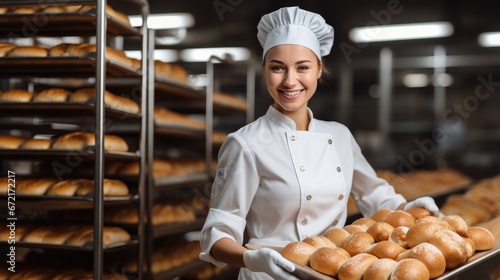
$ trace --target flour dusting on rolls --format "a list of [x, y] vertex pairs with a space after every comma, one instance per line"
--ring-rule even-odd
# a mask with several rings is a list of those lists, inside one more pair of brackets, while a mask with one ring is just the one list
[[417, 219], [427, 216], [432, 216], [433, 214], [428, 210], [424, 208], [421, 208], [417, 207], [415, 208], [411, 208], [406, 210], [406, 212], [407, 212], [413, 216]]
[[354, 256], [361, 253], [366, 252], [375, 241], [371, 235], [365, 232], [357, 232], [352, 234], [343, 242], [342, 247], [344, 249], [352, 256]]
[[400, 226], [395, 228], [394, 229], [389, 236], [388, 240], [397, 244], [406, 249], [410, 248], [409, 247], [406, 240], [407, 232], [409, 229], [409, 228], [404, 226]]
[[331, 240], [323, 236], [311, 236], [302, 240], [302, 241], [311, 245], [317, 249], [324, 247], [330, 247], [335, 248], [336, 246]]
[[408, 229], [406, 237], [406, 241], [409, 247], [414, 247], [419, 244], [427, 241], [434, 236], [434, 234], [443, 229], [442, 225], [438, 223], [426, 222], [417, 223], [412, 226]]
[[385, 222], [393, 226], [393, 227], [404, 226], [409, 227], [413, 225], [415, 221], [416, 220], [414, 216], [413, 216], [407, 212], [401, 210], [397, 210], [390, 213], [383, 219], [383, 222]]
[[367, 253], [377, 256], [379, 258], [383, 258], [396, 259], [400, 254], [406, 250], [406, 249], [402, 247], [397, 244], [390, 241], [385, 240], [376, 243], [371, 246], [367, 251]]
[[309, 244], [304, 242], [292, 242], [286, 245], [283, 249], [281, 253], [283, 257], [297, 264], [305, 266], [309, 265], [310, 258], [312, 254], [316, 251], [316, 248]]
[[457, 215], [449, 215], [442, 218], [442, 220], [446, 222], [451, 226], [452, 226], [455, 232], [461, 236], [466, 237], [467, 237], [467, 232], [468, 226], [466, 222], [461, 216]]
[[340, 267], [344, 262], [350, 258], [350, 255], [345, 250], [341, 248], [336, 248], [325, 247], [318, 249], [311, 255], [310, 260], [310, 266], [315, 270], [328, 275], [335, 277], [337, 274]]
[[375, 242], [383, 241], [384, 240], [388, 240], [389, 237], [394, 229], [395, 228], [391, 225], [385, 222], [377, 222], [373, 224], [365, 231], [368, 233], [374, 238]]
[[382, 222], [385, 218], [388, 215], [394, 211], [390, 209], [380, 209], [371, 216], [371, 219], [377, 222]]

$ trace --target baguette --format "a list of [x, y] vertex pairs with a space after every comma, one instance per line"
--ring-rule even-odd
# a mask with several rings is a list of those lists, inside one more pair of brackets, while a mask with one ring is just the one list
[[[126, 196], [130, 193], [126, 184], [119, 180], [109, 179], [104, 179], [103, 186], [103, 195], [113, 197], [122, 196]], [[78, 187], [76, 191], [76, 196], [84, 196], [94, 192], [94, 184], [85, 184]]]
[[34, 150], [43, 149], [49, 149], [52, 143], [52, 140], [50, 139], [27, 139], [20, 147], [20, 149], [36, 149]]
[[47, 89], [42, 91], [38, 93], [33, 97], [33, 101], [36, 102], [66, 102], [70, 94], [70, 91], [60, 88], [50, 88], [52, 89]]
[[6, 53], [7, 58], [8, 57], [46, 57], [48, 54], [48, 49], [44, 48], [45, 47], [33, 46], [17, 46]]
[[[140, 109], [139, 108], [138, 104], [134, 101], [128, 98], [122, 97], [114, 94], [106, 90], [104, 92], [104, 100], [105, 104], [106, 104], [112, 108], [118, 109], [127, 112], [134, 113], [138, 113]], [[76, 102], [80, 102], [84, 103], [96, 98], [96, 88], [84, 88], [76, 91], [69, 96], [69, 101]]]
[[25, 138], [17, 136], [7, 135], [0, 135], [0, 149], [18, 149], [26, 140]]
[[28, 102], [32, 100], [33, 96], [33, 93], [29, 91], [21, 89], [12, 89], [4, 92], [0, 94], [0, 101], [24, 102]]

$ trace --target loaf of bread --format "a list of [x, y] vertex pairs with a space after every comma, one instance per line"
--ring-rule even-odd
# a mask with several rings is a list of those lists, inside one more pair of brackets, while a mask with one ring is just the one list
[[171, 76], [171, 64], [167, 62], [164, 62], [159, 60], [155, 60], [154, 62], [154, 66], [155, 76], [161, 77], [168, 78]]
[[390, 209], [381, 209], [376, 212], [370, 217], [371, 219], [377, 222], [383, 222], [386, 217], [387, 216], [394, 211]]
[[35, 94], [32, 100], [34, 102], [66, 102], [68, 99], [71, 93], [70, 91], [60, 88], [49, 88], [51, 89], [47, 89]]
[[35, 46], [16, 46], [16, 47], [12, 49], [6, 53], [6, 57], [47, 57], [48, 53], [48, 49], [43, 47]]
[[175, 112], [166, 108], [160, 107], [155, 107], [154, 112], [154, 117], [155, 123], [162, 125], [176, 125], [190, 127], [198, 129], [205, 129], [205, 122], [197, 120], [189, 116]]
[[[132, 113], [138, 113], [140, 110], [139, 105], [134, 101], [128, 98], [116, 95], [106, 90], [104, 92], [104, 100], [105, 104], [112, 108]], [[95, 100], [96, 96], [96, 88], [83, 88], [78, 90], [77, 90], [69, 96], [69, 101], [73, 102], [77, 102], [84, 103]]]
[[409, 229], [408, 227], [400, 226], [395, 228], [394, 229], [389, 236], [388, 240], [397, 244], [406, 249], [410, 248], [409, 247], [406, 240], [407, 232]]
[[[103, 195], [107, 197], [111, 197], [128, 196], [129, 192], [128, 186], [123, 182], [119, 180], [113, 179], [103, 179]], [[90, 194], [94, 192], [94, 184], [81, 184], [76, 191], [76, 196], [85, 196]]]
[[9, 8], [8, 12], [6, 13], [13, 14], [32, 14], [40, 10], [41, 6], [37, 5], [26, 5], [22, 6], [16, 6]]
[[475, 226], [477, 227], [469, 227], [467, 230], [467, 234], [468, 238], [472, 240], [475, 246], [475, 249], [480, 251], [485, 250], [489, 250], [493, 248], [495, 244], [495, 238], [492, 232], [491, 232], [487, 229], [483, 227], [479, 227]]
[[443, 216], [442, 220], [450, 225], [456, 233], [463, 237], [467, 237], [467, 234], [468, 226], [466, 222], [461, 216], [457, 215], [448, 215], [444, 217]]
[[384, 259], [379, 259], [374, 262], [367, 267], [363, 275], [363, 279], [378, 280], [387, 280], [391, 278], [391, 274], [393, 269], [398, 263], [398, 262], [392, 259], [382, 258]]
[[459, 267], [467, 261], [467, 256], [468, 256], [466, 243], [460, 235], [450, 230], [444, 229], [435, 233], [428, 241], [431, 244], [437, 247], [443, 254], [445, 258], [446, 262], [446, 269], [453, 269]]
[[394, 227], [388, 223], [384, 222], [376, 222], [370, 226], [366, 231], [368, 233], [374, 238], [375, 242], [379, 242], [381, 241], [388, 240], [391, 234], [394, 229]]
[[405, 251], [405, 248], [404, 248], [393, 242], [387, 240], [383, 240], [383, 241], [378, 242], [371, 245], [366, 252], [375, 256], [379, 258], [386, 258], [393, 259], [395, 260], [401, 253]]
[[[86, 148], [95, 146], [95, 134], [90, 133], [76, 132], [66, 134], [59, 137], [55, 140], [52, 146], [52, 149], [73, 150], [81, 150]], [[124, 139], [116, 135], [106, 134], [104, 137], [104, 149], [109, 151], [128, 152], [128, 145]]]
[[22, 149], [26, 149], [43, 150], [48, 149], [51, 147], [53, 140], [51, 139], [26, 139], [21, 145], [19, 148]]
[[324, 236], [310, 236], [303, 239], [302, 242], [306, 243], [312, 246], [317, 249], [324, 247], [326, 247], [335, 248], [336, 246], [332, 241]]
[[341, 280], [357, 280], [362, 279], [364, 273], [367, 268], [374, 262], [379, 259], [375, 256], [370, 254], [364, 253], [360, 253], [346, 260], [340, 267], [338, 271], [338, 278]]
[[0, 149], [18, 149], [27, 139], [23, 137], [16, 136], [10, 135], [0, 135]]
[[247, 110], [247, 104], [246, 100], [243, 99], [231, 94], [223, 92], [217, 91], [216, 90], [213, 94], [213, 100], [215, 104], [218, 104], [235, 108], [243, 110]]
[[47, 195], [66, 196], [74, 196], [80, 187], [85, 188], [93, 188], [94, 183], [93, 180], [87, 179], [74, 179], [70, 180], [65, 180], [58, 182], [50, 187], [51, 188], [48, 188], [46, 193]]
[[406, 259], [399, 261], [397, 265], [393, 269], [390, 280], [424, 280], [429, 279], [430, 275], [425, 265], [420, 261], [416, 259], [410, 259]]
[[[124, 242], [130, 241], [131, 237], [129, 233], [123, 229], [119, 227], [115, 227], [105, 226], [102, 233], [103, 241], [103, 245], [107, 246]], [[66, 240], [66, 245], [80, 246], [84, 246], [94, 241], [94, 230], [95, 229], [91, 228], [86, 230], [82, 230], [73, 235]]]
[[366, 252], [371, 246], [375, 241], [372, 236], [368, 233], [364, 232], [357, 232], [352, 234], [343, 242], [342, 247], [344, 249], [352, 256], [354, 256], [358, 254]]
[[24, 102], [28, 102], [32, 100], [34, 94], [31, 92], [26, 90], [20, 89], [13, 89], [2, 92], [0, 95], [0, 101]]
[[62, 225], [60, 226], [56, 226], [54, 227], [48, 232], [44, 235], [41, 241], [41, 243], [48, 244], [54, 244], [61, 245], [65, 244], [68, 239], [72, 236], [76, 234], [81, 231], [83, 231], [90, 227], [91, 226], [71, 225]]
[[18, 180], [16, 188], [16, 194], [31, 195], [44, 195], [50, 187], [57, 183], [57, 181], [53, 179], [26, 179], [22, 180]]
[[383, 221], [389, 224], [394, 227], [403, 226], [409, 227], [413, 225], [415, 221], [416, 220], [414, 216], [407, 212], [400, 210], [396, 210], [386, 216]]
[[7, 43], [0, 43], [0, 57], [1, 57], [5, 56], [8, 52], [16, 47], [16, 45], [15, 44]]
[[[106, 14], [112, 18], [119, 21], [124, 24], [128, 26], [130, 26], [130, 20], [128, 16], [121, 12], [120, 12], [108, 5], [106, 7]], [[96, 5], [89, 4], [91, 5], [83, 5], [79, 8], [78, 12], [86, 12], [93, 9], [96, 9]]]
[[323, 235], [332, 241], [337, 247], [341, 247], [343, 243], [350, 235], [351, 234], [344, 229], [342, 228], [334, 228], [329, 230]]
[[345, 261], [346, 261], [351, 257], [344, 249], [340, 248], [323, 247], [316, 250], [310, 257], [310, 267], [317, 271], [330, 276], [336, 277], [339, 269]]

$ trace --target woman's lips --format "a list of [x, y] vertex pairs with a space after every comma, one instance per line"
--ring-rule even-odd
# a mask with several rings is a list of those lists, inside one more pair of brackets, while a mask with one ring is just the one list
[[283, 96], [289, 99], [291, 99], [295, 98], [301, 94], [303, 90], [278, 90], [282, 95]]

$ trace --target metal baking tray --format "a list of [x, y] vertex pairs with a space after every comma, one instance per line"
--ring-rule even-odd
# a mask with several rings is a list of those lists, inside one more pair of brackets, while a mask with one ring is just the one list
[[[49, 249], [67, 250], [78, 251], [94, 251], [93, 242], [88, 242], [82, 246], [68, 245], [64, 244], [58, 245], [60, 244], [54, 244], [36, 243], [32, 242], [16, 241], [16, 247], [25, 247], [30, 248]], [[130, 240], [132, 241], [118, 243], [109, 245], [103, 245], [103, 250], [107, 252], [110, 251], [120, 249], [127, 248], [131, 246], [136, 246], [139, 242], [136, 240]], [[0, 245], [7, 244], [7, 241], [0, 241]]]
[[[82, 57], [0, 57], [0, 76], [7, 77], [19, 76], [22, 77], [30, 77], [34, 76], [41, 77], [94, 77], [96, 73], [96, 54], [92, 53]], [[136, 69], [108, 60], [106, 62], [106, 74], [111, 77], [136, 77], [140, 76], [140, 71]]]
[[[32, 195], [16, 194], [16, 206], [20, 208], [31, 209], [60, 210], [58, 209], [90, 209], [94, 207], [94, 197], [92, 193], [85, 196], [67, 196], [45, 195]], [[125, 204], [138, 201], [140, 196], [136, 195], [128, 195], [130, 196], [116, 197], [109, 197], [107, 196], [103, 197], [103, 202], [107, 205]], [[0, 194], [0, 199], [3, 199], [7, 200], [7, 194]]]
[[[78, 156], [83, 158], [94, 159], [96, 154], [94, 153], [95, 147], [88, 147], [82, 150], [66, 150], [46, 149], [42, 150], [30, 149], [0, 149], [0, 156], [4, 159], [26, 160], [43, 159], [57, 159], [55, 158], [65, 159], [69, 156]], [[128, 152], [104, 151], [104, 155], [107, 159], [126, 160], [136, 160], [140, 158], [139, 153]]]
[[[80, 36], [95, 36], [96, 32], [97, 12], [95, 8], [86, 12], [64, 13], [51, 13], [39, 12], [31, 14], [0, 14], [0, 36], [5, 37], [25, 37], [26, 35], [37, 36], [54, 36], [58, 37], [65, 36], [73, 36], [77, 34]], [[117, 36], [141, 36], [140, 30], [130, 26], [107, 15], [107, 34]]]
[[203, 91], [197, 90], [188, 84], [182, 83], [176, 80], [165, 77], [155, 76], [155, 88], [156, 92], [155, 93], [156, 98], [168, 99], [174, 96], [179, 97], [183, 99], [195, 100], [204, 101], [205, 95]]
[[[0, 116], [17, 117], [25, 117], [28, 115], [31, 117], [38, 116], [42, 117], [65, 116], [95, 116], [95, 103], [90, 101], [85, 103], [79, 102], [16, 102], [0, 101]], [[136, 119], [141, 118], [141, 114], [130, 113], [117, 109], [106, 106], [106, 117], [121, 118], [119, 119], [131, 118]]]
[[209, 178], [207, 174], [203, 173], [200, 174], [196, 174], [185, 176], [159, 177], [153, 178], [153, 183], [155, 188], [164, 190], [176, 188], [186, 186], [190, 186], [198, 184], [203, 184], [208, 182]]
[[[500, 263], [500, 239], [497, 239], [495, 246], [493, 249], [476, 253], [463, 265], [453, 270], [445, 272], [442, 276], [434, 279], [436, 280], [467, 280], [474, 279], [483, 274], [489, 268], [498, 268]], [[303, 280], [331, 280], [336, 279], [316, 271], [312, 268], [295, 264], [296, 269], [294, 275]], [[246, 244], [245, 246], [250, 249], [259, 249], [265, 247], [273, 249], [281, 253], [282, 248], [276, 247], [264, 246], [252, 244]]]

